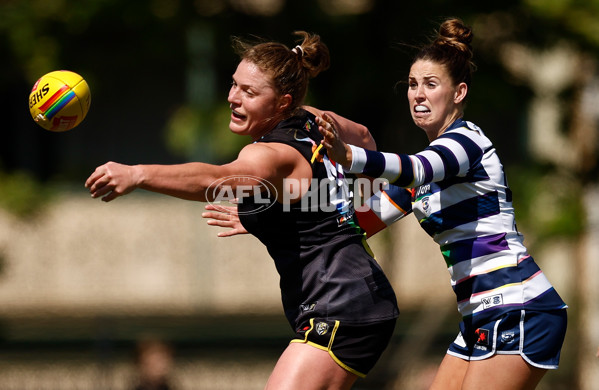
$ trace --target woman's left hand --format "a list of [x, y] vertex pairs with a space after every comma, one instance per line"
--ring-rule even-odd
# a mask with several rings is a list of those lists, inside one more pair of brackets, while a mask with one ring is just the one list
[[201, 217], [208, 219], [207, 223], [208, 225], [229, 228], [229, 230], [223, 231], [217, 234], [218, 237], [228, 237], [240, 234], [248, 234], [248, 231], [244, 228], [239, 219], [237, 211], [237, 206], [216, 206], [208, 203], [205, 207], [208, 212], [202, 213]]
[[333, 120], [325, 113], [323, 113], [322, 117], [316, 117], [316, 123], [318, 124], [320, 133], [323, 135], [322, 145], [327, 149], [327, 153], [330, 159], [340, 164], [347, 169], [351, 166], [352, 160], [352, 152], [350, 147], [346, 143], [341, 140], [338, 133], [333, 124]]

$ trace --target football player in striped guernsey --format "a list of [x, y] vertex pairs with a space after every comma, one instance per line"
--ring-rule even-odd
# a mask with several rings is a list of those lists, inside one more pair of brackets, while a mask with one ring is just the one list
[[[343, 166], [347, 172], [387, 179], [390, 184], [389, 190], [378, 194], [367, 202], [370, 207], [358, 214], [359, 224], [371, 234], [411, 213], [417, 217], [422, 227], [440, 247], [448, 268], [462, 319], [458, 336], [448, 349], [430, 389], [534, 389], [548, 369], [557, 369], [567, 323], [566, 305], [528, 252], [516, 227], [512, 199], [502, 164], [492, 143], [478, 126], [464, 119], [464, 103], [467, 96], [474, 67], [472, 60], [472, 30], [459, 19], [449, 19], [441, 24], [436, 38], [417, 52], [410, 69], [407, 94], [412, 118], [416, 125], [425, 131], [430, 143], [426, 149], [416, 154], [397, 154], [377, 152], [346, 144], [337, 135], [337, 129], [324, 117], [317, 120], [330, 158]], [[411, 196], [407, 197], [404, 188], [409, 190]]]

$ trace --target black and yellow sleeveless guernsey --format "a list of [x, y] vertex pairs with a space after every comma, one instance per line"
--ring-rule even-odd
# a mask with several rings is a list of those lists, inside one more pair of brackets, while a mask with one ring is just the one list
[[349, 188], [350, 181], [344, 175], [341, 167], [328, 159], [324, 148], [320, 147], [321, 136], [315, 123], [315, 117], [302, 109], [298, 114], [282, 122], [272, 131], [256, 142], [276, 142], [292, 146], [311, 164], [313, 177], [309, 191], [300, 201], [292, 204], [281, 203], [271, 198], [273, 204], [266, 208], [263, 202], [258, 203], [253, 196], [240, 199], [239, 216], [244, 227], [264, 244], [274, 261], [279, 274], [283, 305], [287, 319], [295, 331], [300, 331], [315, 318], [347, 324], [361, 325], [374, 324], [397, 318], [399, 312], [394, 292], [383, 271], [371, 255], [354, 214], [352, 197]]

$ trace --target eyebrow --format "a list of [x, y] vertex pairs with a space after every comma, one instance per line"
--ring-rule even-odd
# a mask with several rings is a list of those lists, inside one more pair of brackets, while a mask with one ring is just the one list
[[263, 93], [265, 89], [270, 89], [274, 91], [276, 91], [276, 90], [272, 84], [268, 83], [255, 84], [241, 83], [235, 79], [234, 74], [231, 76], [233, 83], [234, 81], [237, 85], [237, 86], [243, 89], [250, 89], [257, 95]]
[[[423, 79], [427, 80], [428, 79], [437, 78], [441, 78], [437, 75], [426, 75], [428, 76], [424, 76]], [[414, 76], [408, 76], [409, 79], [413, 79], [417, 77]]]
[[232, 80], [238, 87], [243, 88], [255, 88], [252, 84], [242, 83], [241, 83], [233, 76], [232, 75]]

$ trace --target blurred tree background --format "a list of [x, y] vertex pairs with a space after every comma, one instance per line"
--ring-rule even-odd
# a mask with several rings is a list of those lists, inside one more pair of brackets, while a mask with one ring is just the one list
[[[196, 160], [219, 163], [232, 160], [246, 140], [229, 133], [227, 93], [237, 61], [230, 44], [232, 36], [259, 37], [295, 46], [293, 31], [302, 30], [318, 33], [331, 50], [332, 68], [312, 81], [307, 103], [342, 114], [369, 127], [382, 151], [416, 152], [426, 145], [426, 136], [411, 122], [405, 94], [405, 82], [414, 47], [426, 41], [444, 18], [455, 15], [474, 27], [476, 71], [465, 118], [481, 126], [494, 142], [511, 180], [520, 227], [527, 232], [527, 242], [533, 251], [549, 240], [565, 239], [576, 243], [588, 229], [586, 194], [598, 186], [599, 170], [597, 165], [599, 105], [599, 0], [507, 0], [500, 3], [438, 0], [411, 2], [388, 0], [164, 0], [132, 1], [102, 0], [3, 0], [0, 4], [1, 91], [0, 103], [4, 110], [0, 148], [0, 206], [24, 218], [34, 215], [59, 190], [80, 186], [97, 165], [112, 160], [124, 163], [174, 163]], [[54, 134], [38, 127], [29, 116], [27, 101], [32, 85], [40, 76], [55, 69], [69, 69], [82, 75], [91, 87], [92, 103], [87, 118], [76, 130]], [[584, 259], [567, 267], [584, 268]], [[584, 300], [584, 290], [575, 298]]]

